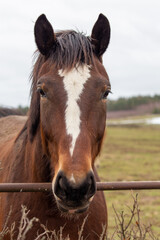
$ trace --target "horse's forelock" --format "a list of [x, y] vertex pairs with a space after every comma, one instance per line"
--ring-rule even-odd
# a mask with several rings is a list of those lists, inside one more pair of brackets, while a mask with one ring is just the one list
[[56, 38], [57, 42], [56, 47], [54, 51], [52, 51], [51, 57], [58, 69], [69, 70], [73, 69], [77, 64], [82, 64], [84, 63], [88, 65], [93, 64], [94, 60], [93, 53], [92, 45], [89, 37], [87, 37], [82, 33], [76, 32], [72, 30], [67, 30], [69, 31], [65, 31], [56, 33]]

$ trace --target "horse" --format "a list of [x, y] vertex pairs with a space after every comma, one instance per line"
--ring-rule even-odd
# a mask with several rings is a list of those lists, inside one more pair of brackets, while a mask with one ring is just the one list
[[[96, 182], [100, 181], [95, 166], [95, 160], [100, 151], [105, 133], [106, 119], [106, 107], [107, 97], [111, 90], [111, 87], [108, 75], [102, 63], [102, 57], [108, 46], [110, 39], [110, 25], [108, 19], [102, 14], [99, 15], [97, 20], [94, 25], [90, 37], [77, 31], [71, 30], [59, 31], [55, 32], [51, 24], [43, 13], [35, 22], [34, 31], [35, 42], [37, 47], [36, 53], [36, 57], [31, 76], [31, 99], [29, 112], [27, 117], [7, 117], [3, 119], [7, 133], [6, 138], [4, 130], [3, 138], [0, 142], [0, 159], [1, 163], [0, 178], [0, 182], [17, 183], [29, 183], [52, 182], [52, 190], [48, 193], [41, 192], [37, 193], [1, 193], [0, 200], [0, 229], [2, 230], [7, 220], [7, 226], [10, 227], [14, 223], [14, 236], [18, 236], [18, 230], [21, 217], [21, 205], [26, 206], [29, 211], [28, 214], [29, 219], [36, 217], [40, 222], [34, 222], [32, 228], [26, 234], [26, 239], [35, 239], [40, 232], [40, 223], [46, 226], [50, 230], [57, 232], [63, 227], [63, 237], [68, 239], [75, 240], [79, 239], [79, 232], [83, 224], [83, 239], [95, 240], [102, 239], [102, 230], [106, 231], [107, 227], [107, 208], [103, 192], [96, 191]], [[4, 239], [10, 239], [10, 235], [5, 234]]]

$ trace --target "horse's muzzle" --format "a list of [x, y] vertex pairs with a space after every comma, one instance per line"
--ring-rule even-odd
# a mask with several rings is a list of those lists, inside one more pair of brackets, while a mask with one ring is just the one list
[[61, 171], [57, 174], [56, 180], [54, 186], [54, 192], [57, 202], [57, 204], [60, 210], [64, 212], [73, 213], [81, 213], [87, 210], [91, 201], [92, 198], [96, 191], [96, 185], [93, 173], [89, 172], [86, 177], [81, 184], [74, 184], [66, 178], [65, 174]]

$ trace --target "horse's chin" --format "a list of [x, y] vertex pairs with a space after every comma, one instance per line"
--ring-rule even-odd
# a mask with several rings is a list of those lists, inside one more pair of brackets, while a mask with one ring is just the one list
[[71, 217], [77, 217], [82, 214], [87, 212], [87, 211], [89, 207], [89, 203], [84, 204], [86, 205], [80, 206], [69, 206], [65, 204], [60, 201], [57, 201], [57, 205], [59, 210], [63, 216], [69, 217], [73, 218]]

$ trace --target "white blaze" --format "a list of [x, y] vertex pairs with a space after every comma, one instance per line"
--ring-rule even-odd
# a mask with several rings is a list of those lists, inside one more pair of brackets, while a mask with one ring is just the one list
[[64, 88], [67, 94], [67, 99], [65, 115], [66, 130], [68, 135], [71, 135], [72, 139], [70, 150], [70, 153], [72, 157], [77, 138], [80, 132], [80, 122], [81, 124], [80, 116], [81, 114], [79, 106], [77, 102], [79, 100], [84, 88], [84, 84], [86, 83], [90, 76], [90, 72], [89, 67], [88, 65], [82, 65], [84, 66], [79, 66], [75, 68], [68, 72], [60, 70], [59, 71], [59, 75], [63, 78]]

